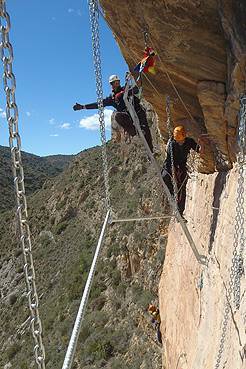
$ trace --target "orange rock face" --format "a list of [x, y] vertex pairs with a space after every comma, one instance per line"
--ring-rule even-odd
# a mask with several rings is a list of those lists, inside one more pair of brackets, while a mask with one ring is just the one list
[[[235, 215], [235, 206], [237, 183], [237, 173], [235, 168], [228, 173], [221, 173], [210, 175], [199, 175], [195, 181], [189, 181], [187, 201], [185, 215], [188, 221], [188, 227], [200, 253], [208, 256], [209, 260], [208, 267], [203, 267], [198, 264], [178, 223], [172, 223], [169, 228], [169, 236], [163, 270], [159, 286], [159, 291], [161, 318], [161, 328], [165, 350], [163, 369], [209, 369], [215, 367], [222, 331], [222, 324], [225, 310], [226, 294], [228, 290], [234, 245]], [[237, 311], [233, 302], [233, 292], [231, 296], [230, 310], [225, 342], [220, 368], [231, 369], [245, 369], [245, 347], [246, 343], [245, 326], [246, 288], [245, 279], [242, 274], [240, 278], [241, 286], [241, 302], [240, 307]], [[246, 211], [246, 206], [244, 202], [244, 211]]]
[[144, 79], [144, 96], [153, 106], [159, 116], [159, 128], [166, 140], [168, 137], [166, 127], [165, 99], [167, 95], [171, 96], [173, 124], [184, 124], [188, 130], [189, 134], [196, 139], [202, 133], [208, 133], [210, 141], [200, 166], [202, 172], [211, 173], [215, 170], [223, 170], [231, 167], [231, 162], [235, 161], [235, 135], [237, 124], [237, 114], [239, 106], [239, 95], [243, 92], [245, 81], [246, 39], [245, 35], [246, 3], [242, 0], [185, 0], [181, 1], [173, 0], [156, 1], [142, 0], [115, 2], [108, 0], [100, 0], [105, 17], [115, 36], [123, 55], [131, 71], [142, 56], [144, 45], [143, 31], [148, 29], [149, 33], [148, 42], [158, 54], [157, 69], [156, 75], [148, 75]]

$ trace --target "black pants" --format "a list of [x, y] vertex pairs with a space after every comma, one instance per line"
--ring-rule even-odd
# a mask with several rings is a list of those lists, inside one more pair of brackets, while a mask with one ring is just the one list
[[160, 329], [160, 323], [158, 323], [156, 327], [157, 333], [157, 338], [158, 342], [162, 344], [162, 335]]
[[[136, 130], [130, 115], [128, 112], [116, 112], [115, 117], [116, 122], [132, 137], [136, 135]], [[153, 146], [151, 134], [148, 124], [146, 115], [145, 110], [141, 109], [137, 112], [136, 112], [139, 119], [141, 129], [143, 133], [151, 151], [152, 153], [153, 151]]]
[[[176, 181], [178, 194], [177, 195], [177, 202], [178, 210], [182, 216], [185, 208], [186, 196], [186, 187], [188, 179], [188, 175], [186, 170], [175, 168], [175, 179]], [[164, 169], [162, 171], [162, 177], [172, 196], [174, 196], [174, 191], [173, 187], [172, 176], [169, 172]]]

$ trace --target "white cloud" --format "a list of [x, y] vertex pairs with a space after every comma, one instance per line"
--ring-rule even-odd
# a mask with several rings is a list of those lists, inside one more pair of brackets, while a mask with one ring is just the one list
[[60, 125], [60, 128], [63, 129], [71, 129], [71, 124], [69, 123], [64, 123]]
[[60, 135], [56, 134], [50, 134], [50, 137], [58, 137]]
[[[83, 128], [90, 130], [97, 130], [99, 127], [99, 118], [98, 114], [94, 114], [92, 115], [87, 117], [80, 120], [79, 125], [82, 129]], [[109, 130], [110, 130], [111, 124], [111, 116], [113, 111], [109, 109], [105, 109], [104, 112], [105, 124], [105, 128]]]
[[2, 118], [6, 118], [6, 112], [1, 109], [0, 116]]
[[31, 115], [32, 114], [28, 111], [27, 110], [26, 114], [29, 118]]
[[53, 118], [52, 117], [49, 121], [49, 122], [51, 125], [55, 124], [55, 119]]
[[68, 13], [70, 13], [74, 12], [74, 9], [73, 8], [69, 8], [68, 11]]

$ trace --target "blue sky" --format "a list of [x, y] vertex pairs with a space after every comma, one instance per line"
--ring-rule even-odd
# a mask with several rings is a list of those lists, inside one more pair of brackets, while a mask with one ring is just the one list
[[[14, 49], [14, 59], [13, 70], [17, 79], [16, 99], [19, 110], [19, 126], [22, 142], [22, 150], [43, 156], [54, 154], [74, 154], [86, 148], [100, 144], [100, 140], [97, 128], [96, 110], [74, 112], [72, 108], [75, 102], [86, 103], [96, 101], [95, 83], [91, 45], [91, 36], [87, 0], [57, 0], [47, 1], [35, 0], [12, 0], [7, 2], [7, 10], [10, 14], [11, 22], [10, 40]], [[101, 19], [100, 24], [102, 63], [102, 70], [105, 96], [109, 94], [108, 75], [113, 74], [119, 74], [123, 79], [127, 66], [120, 53], [118, 46], [106, 24]], [[8, 146], [8, 136], [7, 123], [4, 117], [5, 105], [5, 97], [3, 93], [3, 86], [1, 82], [0, 97], [0, 145]], [[106, 122], [109, 123], [110, 117], [110, 112], [105, 110]], [[110, 130], [108, 129], [107, 133], [110, 138]]]

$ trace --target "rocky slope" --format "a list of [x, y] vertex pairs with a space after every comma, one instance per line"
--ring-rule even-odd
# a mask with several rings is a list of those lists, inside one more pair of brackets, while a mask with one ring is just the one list
[[[43, 157], [23, 152], [22, 153], [22, 159], [25, 170], [25, 179], [26, 193], [29, 195], [41, 188], [45, 181], [59, 174], [69, 164], [73, 157], [73, 155], [58, 155]], [[0, 146], [0, 212], [10, 209], [14, 206], [13, 185], [13, 180], [11, 164], [10, 151], [9, 147]]]
[[[94, 148], [83, 152], [76, 157], [71, 165], [58, 177], [45, 183], [42, 189], [29, 198], [31, 230], [34, 243], [33, 250], [36, 269], [36, 280], [40, 301], [40, 314], [43, 321], [44, 333], [44, 341], [47, 353], [47, 368], [57, 369], [61, 367], [77, 310], [105, 213], [103, 196], [104, 192], [100, 148]], [[156, 369], [161, 367], [161, 349], [156, 340], [156, 335], [146, 310], [149, 303], [157, 303], [158, 284], [162, 267], [168, 220], [160, 221], [118, 224], [113, 224], [108, 229], [94, 282], [73, 368], [151, 368]], [[15, 225], [12, 212], [7, 212], [1, 215], [0, 241], [1, 247], [0, 267], [1, 275], [0, 283], [1, 299], [0, 318], [2, 322], [0, 337], [0, 367], [24, 369], [33, 367], [33, 344], [28, 327], [26, 302], [22, 255], [14, 235]], [[148, 161], [135, 137], [132, 144], [108, 144], [110, 163], [110, 183], [112, 200], [115, 216], [122, 217], [146, 216], [161, 214], [169, 208], [163, 209], [165, 203]]]

